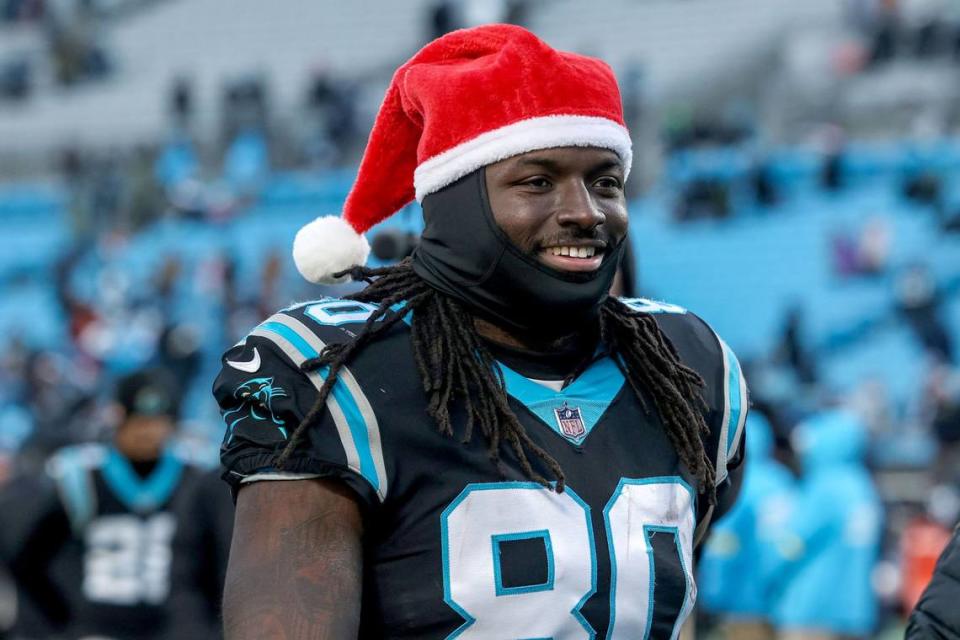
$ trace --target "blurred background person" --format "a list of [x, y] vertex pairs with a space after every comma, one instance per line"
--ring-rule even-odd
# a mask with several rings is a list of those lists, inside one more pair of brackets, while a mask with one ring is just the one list
[[872, 480], [864, 464], [867, 434], [857, 417], [845, 411], [833, 410], [823, 412], [804, 421], [795, 431], [792, 439], [802, 467], [796, 498], [788, 519], [777, 534], [772, 581], [775, 601], [772, 619], [785, 638], [864, 638], [873, 635], [877, 624], [878, 601], [871, 581], [879, 556], [883, 522], [882, 507]]
[[773, 611], [772, 576], [774, 544], [786, 523], [792, 506], [795, 479], [790, 470], [772, 456], [775, 444], [772, 428], [761, 412], [753, 411], [747, 418], [746, 430], [750, 451], [739, 498], [730, 512], [717, 522], [704, 547], [699, 564], [699, 599], [703, 610], [719, 618], [722, 637], [734, 640], [761, 640], [775, 638], [771, 617]]
[[[187, 510], [185, 499], [202, 471], [173, 447], [178, 403], [175, 383], [165, 371], [148, 368], [118, 380], [116, 394], [119, 422], [109, 445], [86, 444], [61, 449], [48, 461], [46, 478], [27, 477], [7, 487], [1, 501], [8, 518], [4, 533], [4, 556], [18, 591], [23, 610], [14, 632], [26, 638], [182, 638], [178, 626], [196, 623], [170, 606], [174, 599], [217, 597], [196, 592], [196, 585], [174, 582], [172, 569], [176, 554], [188, 554], [193, 561], [206, 551], [202, 546], [174, 548], [173, 540], [178, 528], [194, 525], [195, 509]], [[209, 605], [192, 613], [216, 608]]]

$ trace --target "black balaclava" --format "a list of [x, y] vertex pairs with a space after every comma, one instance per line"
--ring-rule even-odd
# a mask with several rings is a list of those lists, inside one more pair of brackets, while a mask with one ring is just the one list
[[550, 268], [516, 247], [495, 221], [488, 199], [484, 168], [480, 168], [448, 186], [424, 198], [422, 202], [425, 226], [420, 243], [413, 255], [413, 270], [433, 287], [465, 304], [471, 312], [503, 328], [542, 341], [576, 332], [596, 317], [614, 279], [625, 244], [623, 240], [605, 255], [600, 267], [595, 272], [583, 273], [565, 272]]

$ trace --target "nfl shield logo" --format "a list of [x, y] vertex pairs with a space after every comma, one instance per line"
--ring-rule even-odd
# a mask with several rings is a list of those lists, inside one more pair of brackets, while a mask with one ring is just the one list
[[555, 409], [555, 414], [562, 434], [567, 437], [572, 438], [578, 438], [584, 435], [586, 430], [584, 425], [579, 407], [570, 408], [565, 402], [562, 407]]

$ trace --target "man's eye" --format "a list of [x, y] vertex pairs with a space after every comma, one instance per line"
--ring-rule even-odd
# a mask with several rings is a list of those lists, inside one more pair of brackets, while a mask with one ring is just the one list
[[610, 176], [599, 178], [594, 184], [595, 187], [603, 189], [622, 189], [622, 184], [617, 178]]
[[537, 188], [546, 188], [550, 186], [549, 180], [543, 177], [536, 177], [528, 180], [523, 183], [525, 186], [529, 186]]

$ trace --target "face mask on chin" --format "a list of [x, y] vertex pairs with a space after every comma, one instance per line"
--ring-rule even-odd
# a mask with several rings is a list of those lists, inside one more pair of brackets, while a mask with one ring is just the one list
[[484, 169], [481, 168], [443, 189], [424, 198], [422, 203], [426, 225], [419, 244], [413, 255], [413, 267], [416, 273], [436, 289], [460, 301], [473, 313], [513, 333], [532, 337], [540, 342], [577, 332], [596, 319], [617, 271], [624, 247], [623, 240], [606, 254], [598, 270], [587, 273], [565, 272], [550, 268], [516, 247], [496, 223], [487, 196]]

